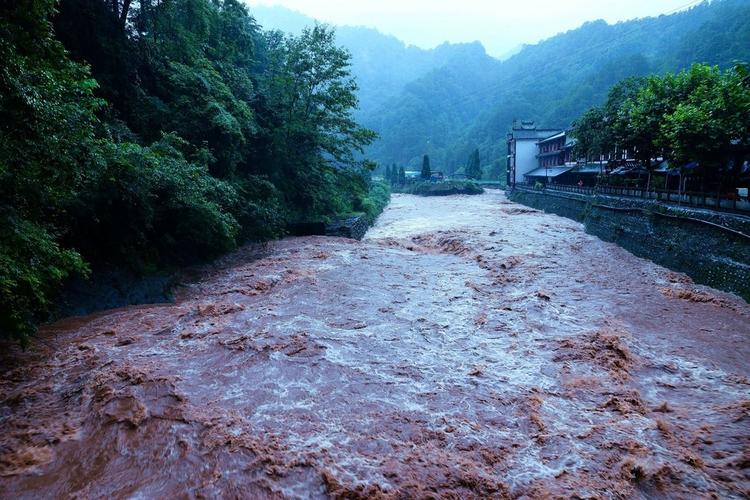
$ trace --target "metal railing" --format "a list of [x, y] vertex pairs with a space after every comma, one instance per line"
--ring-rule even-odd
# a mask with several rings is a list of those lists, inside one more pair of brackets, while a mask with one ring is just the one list
[[[590, 195], [606, 195], [635, 198], [658, 201], [682, 206], [743, 213], [750, 215], [750, 200], [741, 198], [737, 195], [700, 192], [681, 192], [669, 190], [655, 189], [646, 190], [645, 188], [602, 185], [592, 187], [558, 184], [551, 184], [546, 186], [544, 190]], [[532, 186], [524, 186], [533, 190]]]

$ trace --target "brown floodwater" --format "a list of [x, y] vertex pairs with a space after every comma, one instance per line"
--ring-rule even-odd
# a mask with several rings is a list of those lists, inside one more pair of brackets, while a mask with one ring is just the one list
[[72, 318], [44, 328], [31, 350], [4, 356], [0, 384], [0, 498], [128, 497], [137, 498], [315, 498], [334, 497], [549, 498], [747, 498], [750, 487], [750, 306], [739, 298], [706, 287], [586, 234], [579, 223], [508, 202], [499, 191], [473, 197], [426, 198], [398, 195], [363, 242], [319, 237], [285, 239], [262, 250], [246, 248], [206, 269], [168, 305], [131, 307], [84, 318]]

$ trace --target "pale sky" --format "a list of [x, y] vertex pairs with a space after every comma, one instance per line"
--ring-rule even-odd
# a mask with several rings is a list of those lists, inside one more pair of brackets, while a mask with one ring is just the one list
[[680, 0], [450, 0], [245, 0], [250, 5], [281, 5], [330, 24], [374, 27], [385, 33], [393, 35], [407, 43], [426, 48], [432, 48], [443, 42], [462, 42], [481, 41], [491, 55], [501, 56], [521, 44], [530, 44], [579, 26], [585, 21], [604, 19], [611, 23], [623, 20], [675, 12], [696, 4], [701, 1]]

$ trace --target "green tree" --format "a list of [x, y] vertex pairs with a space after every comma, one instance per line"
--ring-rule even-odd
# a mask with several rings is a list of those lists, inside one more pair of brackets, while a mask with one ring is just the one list
[[739, 162], [738, 153], [748, 148], [750, 121], [750, 92], [748, 88], [746, 68], [741, 65], [723, 72], [717, 67], [695, 64], [689, 69], [676, 74], [654, 75], [645, 79], [628, 79], [613, 87], [604, 106], [590, 109], [574, 122], [573, 133], [578, 141], [576, 151], [588, 158], [611, 154], [615, 148], [626, 149], [651, 170], [655, 157], [665, 157], [678, 166], [693, 160], [699, 162], [700, 168], [697, 172], [704, 180], [714, 181], [724, 175], [722, 167], [732, 161]]
[[679, 98], [670, 114], [665, 116], [660, 128], [660, 141], [669, 157], [679, 165], [692, 160], [699, 162], [702, 170], [717, 174], [720, 168], [731, 160], [735, 150], [746, 148], [750, 145], [750, 89], [747, 83], [747, 72], [742, 65], [723, 73], [718, 67], [695, 65], [690, 70], [677, 74], [674, 87]]
[[390, 165], [386, 165], [385, 175], [385, 179], [389, 182], [391, 182], [393, 176], [392, 174], [392, 170]]
[[602, 109], [597, 106], [588, 110], [573, 123], [571, 134], [577, 140], [573, 151], [575, 157], [587, 160], [597, 160], [603, 155], [609, 151], [609, 146], [605, 138], [607, 134], [607, 124], [604, 118]]
[[634, 130], [628, 131], [629, 122], [624, 107], [627, 101], [635, 98], [644, 84], [644, 78], [628, 78], [612, 87], [608, 94], [606, 102], [600, 107], [590, 108], [574, 121], [571, 134], [577, 140], [574, 150], [574, 156], [588, 160], [598, 160], [603, 157], [610, 158], [616, 150], [631, 147], [636, 147], [633, 141], [635, 134]]
[[480, 180], [482, 176], [482, 172], [479, 151], [478, 149], [475, 149], [469, 157], [465, 171], [466, 172], [466, 176], [470, 179]]
[[424, 155], [422, 165], [420, 177], [424, 180], [429, 180], [431, 177], [431, 172], [430, 159], [428, 155]]
[[402, 186], [406, 184], [406, 179], [405, 170], [403, 166], [399, 168], [398, 179], [398, 183]]
[[281, 124], [266, 130], [271, 153], [268, 164], [271, 168], [269, 174], [274, 182], [281, 190], [294, 214], [330, 215], [348, 203], [337, 190], [337, 177], [350, 179], [350, 173], [356, 173], [365, 181], [365, 173], [369, 174], [368, 164], [356, 156], [375, 138], [374, 132], [360, 127], [353, 118], [352, 111], [357, 105], [357, 85], [349, 73], [350, 57], [348, 53], [336, 46], [334, 30], [319, 25], [304, 30], [301, 35], [283, 38], [273, 33], [266, 37], [272, 55], [268, 78], [263, 80], [263, 92], [272, 108], [270, 120]]
[[92, 95], [97, 83], [90, 78], [87, 68], [68, 59], [61, 44], [54, 37], [48, 21], [56, 4], [51, 0], [21, 0], [0, 5], [0, 114], [0, 248], [0, 333], [25, 341], [33, 331], [35, 322], [44, 319], [61, 283], [73, 273], [86, 273], [87, 267], [76, 250], [59, 244], [72, 227], [66, 210], [79, 191], [94, 138], [95, 113], [102, 103]]

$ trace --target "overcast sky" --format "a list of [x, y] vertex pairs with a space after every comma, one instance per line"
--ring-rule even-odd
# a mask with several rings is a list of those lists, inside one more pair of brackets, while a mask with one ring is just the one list
[[249, 5], [281, 5], [328, 23], [340, 25], [371, 26], [411, 44], [429, 49], [445, 41], [460, 42], [481, 41], [491, 55], [501, 56], [521, 44], [532, 43], [579, 26], [585, 21], [603, 19], [611, 23], [634, 18], [670, 13], [699, 2], [686, 0], [307, 0], [246, 0]]

